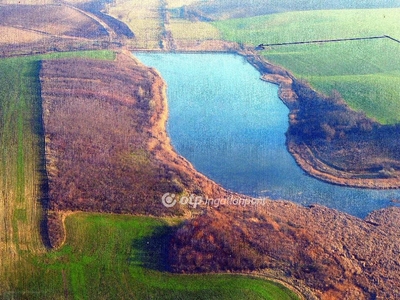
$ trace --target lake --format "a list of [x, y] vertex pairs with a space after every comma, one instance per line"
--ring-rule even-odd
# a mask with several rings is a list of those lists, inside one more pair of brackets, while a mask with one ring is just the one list
[[371, 211], [398, 204], [391, 203], [391, 199], [400, 199], [400, 190], [373, 190], [343, 187], [323, 182], [309, 176], [297, 165], [285, 146], [285, 133], [288, 127], [288, 109], [278, 97], [278, 86], [260, 80], [260, 73], [241, 56], [232, 54], [204, 53], [191, 54], [175, 53], [133, 53], [143, 63], [158, 70], [168, 85], [167, 93], [168, 97], [169, 115], [167, 130], [176, 151], [190, 161], [196, 169], [229, 190], [257, 197], [264, 197], [289, 200], [305, 205], [317, 203], [363, 218]]

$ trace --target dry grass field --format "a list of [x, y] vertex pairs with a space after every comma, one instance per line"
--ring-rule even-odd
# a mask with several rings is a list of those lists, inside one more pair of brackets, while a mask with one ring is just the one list
[[114, 42], [118, 42], [120, 37], [119, 34], [115, 34], [107, 25], [107, 24], [92, 14], [66, 5], [55, 4], [43, 5], [1, 5], [0, 14], [0, 57], [7, 57], [16, 55], [37, 54], [48, 52], [107, 48]]
[[43, 39], [43, 34], [36, 32], [27, 32], [27, 30], [16, 28], [4, 26], [0, 26], [0, 45], [14, 44], [19, 43], [30, 43], [37, 42]]
[[160, 49], [160, 42], [162, 31], [162, 22], [159, 10], [161, 5], [159, 0], [148, 0], [144, 1], [126, 0], [116, 0], [114, 4], [109, 7], [108, 12], [113, 17], [126, 23], [135, 34], [135, 38], [132, 42], [132, 46], [139, 49]]
[[0, 24], [3, 26], [8, 26], [45, 35], [68, 36], [72, 37], [91, 38], [101, 37], [107, 34], [100, 24], [99, 24], [92, 19], [78, 11], [67, 6], [55, 5], [48, 5], [42, 6], [38, 5], [34, 6], [28, 5], [10, 5], [8, 6], [4, 6], [0, 11]]

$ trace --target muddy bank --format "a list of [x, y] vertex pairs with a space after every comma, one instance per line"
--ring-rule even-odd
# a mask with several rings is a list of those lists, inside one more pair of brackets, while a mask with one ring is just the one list
[[243, 56], [262, 73], [262, 79], [279, 85], [279, 97], [287, 106], [290, 110], [289, 117], [289, 128], [287, 132], [287, 147], [300, 167], [310, 175], [326, 182], [345, 186], [365, 188], [382, 189], [400, 188], [400, 156], [398, 152], [400, 145], [400, 126], [382, 125], [366, 117], [364, 113], [353, 111], [337, 93], [327, 96], [321, 94], [312, 89], [307, 83], [297, 79], [286, 70], [268, 63], [254, 51], [238, 51]]

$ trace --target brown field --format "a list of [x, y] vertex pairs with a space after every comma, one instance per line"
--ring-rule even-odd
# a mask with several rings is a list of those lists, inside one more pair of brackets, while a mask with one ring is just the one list
[[0, 26], [0, 44], [7, 44], [28, 43], [37, 42], [43, 39], [43, 34], [42, 34], [35, 32], [26, 32], [28, 31], [22, 29], [4, 26]]
[[55, 5], [46, 5], [42, 6], [38, 5], [9, 5], [7, 6], [3, 6], [0, 11], [0, 25], [33, 31], [39, 33], [46, 35], [65, 36], [88, 38], [95, 38], [108, 35], [107, 34], [102, 26], [87, 16], [67, 6]]
[[[156, 72], [143, 66], [138, 66], [134, 60], [126, 55], [120, 55], [117, 62], [74, 59], [43, 61], [40, 77], [41, 78], [46, 144], [46, 164], [49, 180], [50, 209], [56, 212], [72, 210], [160, 215], [183, 214], [184, 210], [178, 206], [173, 210], [164, 208], [161, 203], [161, 197], [165, 192], [184, 193], [205, 193], [216, 195], [224, 191], [221, 188], [193, 170], [190, 164], [173, 152], [165, 133], [166, 109], [164, 83]], [[50, 214], [51, 227], [54, 214]], [[58, 231], [50, 228], [54, 234]]]
[[5, 57], [20, 55], [27, 55], [58, 51], [69, 51], [110, 48], [121, 44], [121, 40], [125, 39], [126, 31], [117, 21], [110, 17], [106, 16], [104, 20], [92, 13], [71, 6], [58, 4], [40, 5], [2, 5], [1, 4], [0, 15], [0, 56]]

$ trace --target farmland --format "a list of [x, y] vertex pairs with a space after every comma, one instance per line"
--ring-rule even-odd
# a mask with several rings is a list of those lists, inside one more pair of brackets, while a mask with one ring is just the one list
[[[247, 18], [252, 13], [250, 8], [213, 14], [214, 19], [242, 18], [211, 22], [199, 22], [203, 15], [178, 15], [179, 6], [196, 4], [193, 0], [118, 0], [105, 6], [107, 13], [126, 23], [134, 33], [123, 37], [84, 13], [65, 5], [0, 8], [0, 56], [53, 52], [45, 55], [14, 57], [0, 60], [0, 250], [0, 298], [32, 299], [297, 299], [296, 295], [280, 285], [264, 279], [270, 274], [302, 287], [306, 285], [319, 296], [342, 299], [349, 295], [361, 299], [398, 296], [398, 209], [388, 209], [373, 213], [365, 221], [319, 206], [302, 207], [286, 202], [266, 200], [268, 208], [264, 212], [233, 209], [190, 210], [181, 206], [166, 210], [159, 201], [163, 192], [223, 197], [231, 194], [198, 172], [184, 159], [174, 152], [165, 130], [167, 115], [165, 83], [156, 71], [148, 69], [131, 57], [127, 50], [112, 51], [54, 52], [75, 49], [119, 47], [150, 50], [185, 50], [207, 41], [207, 50], [215, 50], [214, 45], [232, 45], [219, 40], [238, 42], [236, 47], [219, 49], [239, 49], [252, 55], [257, 44], [389, 35], [400, 39], [399, 9], [288, 12]], [[370, 181], [399, 182], [400, 167], [398, 154], [400, 77], [399, 43], [386, 39], [268, 47], [256, 54], [290, 71], [296, 78], [291, 83], [292, 93], [302, 99], [291, 107], [291, 127], [288, 131], [289, 149], [301, 141], [314, 158], [359, 179], [359, 173]], [[264, 272], [262, 278], [237, 274], [215, 274], [179, 275], [170, 272], [247, 272], [251, 271]], [[281, 1], [283, 11], [291, 11], [285, 5], [290, 1]], [[316, 95], [311, 88], [331, 96]], [[86, 1], [72, 0], [77, 5], [84, 5]], [[15, 17], [24, 12], [26, 18]]]
[[4, 296], [23, 296], [32, 299], [56, 299], [60, 297], [68, 299], [72, 298], [87, 299], [155, 299], [231, 299], [235, 297], [239, 299], [298, 299], [295, 295], [280, 285], [260, 279], [234, 275], [174, 275], [166, 271], [165, 256], [167, 252], [167, 242], [171, 231], [180, 219], [168, 219], [99, 214], [78, 213], [68, 216], [65, 222], [68, 234], [65, 245], [57, 251], [35, 256], [28, 260], [31, 274], [22, 282], [14, 286], [14, 290]]
[[[399, 52], [400, 44], [390, 39], [351, 41], [334, 43], [281, 46], [268, 47], [262, 54], [266, 59], [283, 67], [293, 72], [296, 77], [306, 80], [317, 90], [329, 95], [334, 91], [338, 91], [345, 100], [353, 109], [366, 112], [367, 115], [383, 124], [394, 124], [400, 122], [400, 115], [393, 107], [398, 107], [400, 91], [399, 84], [400, 61], [395, 53]], [[212, 23], [221, 30], [223, 38], [251, 45], [317, 40], [358, 37], [380, 36], [386, 34], [396, 37], [400, 35], [400, 28], [396, 21], [400, 15], [400, 9], [380, 9], [374, 10], [295, 12], [250, 18], [230, 20]]]
[[[330, 10], [335, 9], [361, 9], [398, 7], [399, 2], [395, 0], [394, 1], [376, 0], [367, 0], [356, 2], [351, 2], [344, 0], [335, 1], [335, 2], [327, 0], [313, 1], [301, 0], [297, 1], [289, 0], [269, 0], [267, 4], [264, 0], [253, 0], [245, 3], [237, 0], [223, 0], [191, 1], [185, 1], [186, 9], [189, 15], [205, 18], [211, 20], [222, 20], [272, 14], [294, 11]], [[172, 2], [181, 1], [179, 0], [175, 0]]]
[[0, 56], [7, 57], [16, 55], [39, 54], [51, 51], [66, 51], [96, 49], [108, 46], [110, 41], [109, 34], [105, 27], [87, 14], [66, 5], [3, 5], [0, 11]]
[[[0, 83], [2, 88], [0, 94], [0, 153], [1, 157], [0, 174], [0, 216], [2, 220], [0, 230], [0, 254], [2, 258], [0, 262], [0, 288], [4, 290], [6, 282], [15, 280], [16, 274], [26, 255], [40, 253], [45, 250], [40, 232], [40, 223], [43, 218], [42, 205], [41, 200], [43, 196], [41, 187], [44, 179], [43, 174], [44, 167], [43, 154], [43, 129], [41, 123], [41, 105], [39, 76], [39, 60], [45, 56], [17, 58], [0, 59]], [[112, 52], [88, 52], [48, 55], [47, 58], [62, 56], [93, 56], [113, 58]]]
[[376, 40], [352, 41], [314, 45], [306, 45], [275, 47], [263, 52], [267, 59], [285, 67], [293, 72], [296, 77], [308, 81], [313, 87], [329, 96], [334, 91], [338, 91], [341, 95], [352, 108], [359, 111], [364, 111], [367, 115], [383, 124], [394, 124], [400, 122], [400, 112], [395, 108], [399, 106], [400, 92], [400, 60], [396, 54], [400, 52], [400, 44], [388, 39]]

